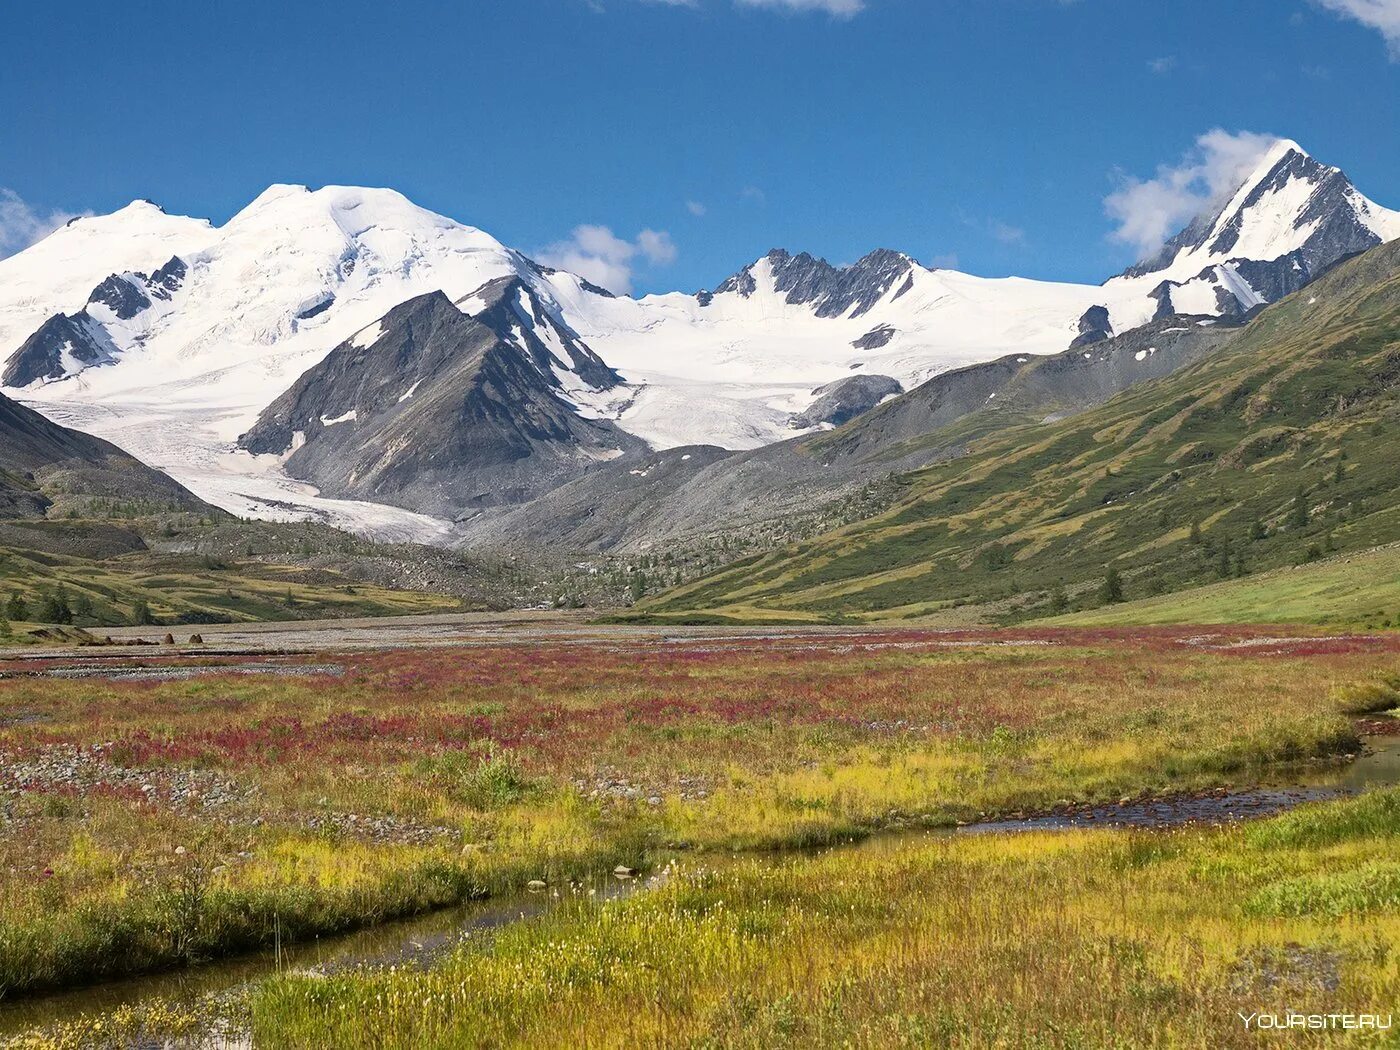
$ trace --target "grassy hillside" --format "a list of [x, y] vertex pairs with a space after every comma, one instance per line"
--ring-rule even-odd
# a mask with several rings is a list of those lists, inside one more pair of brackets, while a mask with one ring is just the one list
[[1378, 550], [1334, 556], [1326, 561], [1284, 568], [1182, 591], [1118, 604], [1110, 604], [1049, 619], [1049, 623], [1068, 626], [1111, 625], [1291, 623], [1372, 629], [1400, 627], [1400, 547], [1387, 547]]
[[[1134, 388], [1104, 405], [1059, 423], [1021, 425], [973, 442], [964, 456], [913, 474], [908, 497], [881, 515], [766, 556], [752, 558], [644, 604], [643, 611], [664, 616], [704, 611], [748, 616], [853, 617], [922, 616], [956, 607], [991, 606], [1000, 620], [1037, 618], [1162, 594], [1400, 540], [1400, 256], [1400, 242], [1356, 257], [1298, 295], [1269, 308], [1211, 356], [1163, 379]], [[975, 418], [957, 424], [975, 430]]]
[[0, 642], [25, 640], [28, 625], [64, 622], [91, 629], [147, 622], [161, 625], [444, 612], [463, 607], [458, 598], [365, 584], [333, 572], [255, 563], [226, 564], [204, 559], [142, 553], [101, 560], [47, 554], [33, 550], [0, 547], [0, 621]]
[[376, 545], [316, 523], [288, 524], [211, 519], [192, 514], [167, 514], [158, 518], [0, 521], [0, 641], [24, 641], [32, 625], [69, 625], [92, 630], [121, 625], [191, 625], [204, 623], [429, 613], [498, 606], [518, 580], [500, 568], [424, 547]]

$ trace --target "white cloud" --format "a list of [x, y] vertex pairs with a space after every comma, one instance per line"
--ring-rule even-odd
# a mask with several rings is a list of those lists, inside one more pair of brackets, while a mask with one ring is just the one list
[[1400, 62], [1400, 0], [1316, 0], [1321, 6], [1344, 17], [1348, 17], [1380, 32], [1388, 43], [1392, 59]]
[[668, 232], [645, 229], [638, 236], [636, 243], [639, 250], [652, 265], [665, 266], [674, 263], [678, 256], [678, 250]]
[[686, 209], [691, 215], [698, 218], [703, 217], [707, 214], [707, 206], [701, 202], [693, 200], [686, 201]]
[[625, 295], [631, 292], [635, 266], [639, 259], [652, 266], [665, 266], [675, 262], [679, 251], [667, 232], [644, 229], [633, 242], [618, 237], [606, 226], [584, 224], [575, 228], [570, 239], [550, 245], [537, 254], [540, 261], [546, 265], [574, 273], [612, 292]]
[[1194, 148], [1176, 165], [1161, 165], [1153, 179], [1143, 180], [1123, 175], [1120, 187], [1103, 201], [1106, 213], [1116, 224], [1112, 239], [1132, 246], [1145, 255], [1155, 250], [1190, 220], [1234, 192], [1277, 140], [1275, 136], [1250, 132], [1232, 133], [1215, 129], [1199, 137]]
[[1150, 59], [1147, 64], [1149, 70], [1156, 75], [1164, 75], [1172, 71], [1177, 66], [1177, 58], [1171, 55]]
[[734, 0], [738, 6], [756, 7], [797, 12], [823, 12], [840, 19], [851, 18], [865, 9], [865, 0]]
[[1025, 243], [1025, 229], [1013, 226], [998, 220], [992, 219], [988, 225], [988, 229], [994, 239], [1004, 244], [1011, 245], [1021, 245]]
[[36, 242], [74, 218], [91, 213], [74, 213], [58, 210], [42, 213], [31, 206], [10, 189], [0, 188], [0, 259], [16, 253]]

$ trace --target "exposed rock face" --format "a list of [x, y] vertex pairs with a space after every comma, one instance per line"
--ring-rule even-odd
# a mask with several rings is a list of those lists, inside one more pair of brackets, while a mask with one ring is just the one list
[[559, 384], [559, 370], [570, 372], [594, 390], [607, 390], [621, 384], [622, 378], [584, 343], [563, 318], [544, 303], [529, 285], [516, 276], [506, 276], [489, 283], [458, 304], [460, 308], [481, 307], [471, 315], [506, 341], [518, 340], [542, 374]]
[[109, 276], [94, 289], [83, 309], [73, 314], [55, 314], [26, 340], [11, 358], [0, 380], [0, 386], [20, 388], [42, 380], [57, 380], [90, 367], [113, 363], [121, 352], [105, 325], [114, 321], [130, 321], [151, 308], [155, 301], [169, 301], [173, 293], [179, 289], [187, 272], [186, 264], [178, 258], [173, 258], [152, 274], [130, 273]]
[[[785, 296], [790, 305], [811, 305], [817, 317], [862, 316], [878, 303], [901, 278], [906, 278], [915, 264], [907, 255], [886, 249], [873, 251], [851, 267], [838, 268], [805, 252], [793, 257], [786, 250], [776, 249], [763, 258], [771, 274], [775, 291]], [[729, 278], [713, 294], [735, 293], [747, 298], [759, 291], [753, 265]]]
[[1098, 305], [1089, 308], [1081, 318], [1078, 325], [1078, 335], [1071, 343], [1069, 349], [1077, 349], [1103, 341], [1112, 337], [1113, 330], [1108, 309]]
[[875, 350], [880, 349], [889, 344], [897, 334], [897, 330], [889, 325], [882, 325], [873, 329], [865, 335], [853, 342], [852, 347], [863, 350]]
[[59, 379], [88, 367], [109, 363], [115, 359], [117, 351], [103, 326], [84, 309], [73, 315], [58, 314], [48, 320], [20, 346], [0, 378], [0, 386], [20, 388], [45, 379]]
[[[387, 503], [444, 517], [530, 499], [599, 464], [646, 447], [610, 422], [583, 418], [561, 395], [560, 378], [567, 365], [536, 336], [526, 336], [521, 311], [533, 308], [513, 282], [496, 282], [474, 295], [472, 318], [437, 291], [394, 308], [381, 321], [335, 349], [263, 412], [255, 426], [239, 442], [250, 452], [285, 455], [289, 474], [316, 484], [326, 495]], [[615, 376], [580, 343], [562, 350], [595, 375], [615, 382]]]
[[804, 412], [791, 418], [793, 429], [809, 429], [824, 425], [839, 426], [879, 405], [886, 398], [903, 393], [903, 386], [892, 377], [876, 375], [857, 375], [847, 377], [812, 391], [818, 398]]
[[77, 497], [145, 504], [204, 513], [213, 510], [165, 474], [146, 466], [108, 442], [58, 425], [28, 408], [0, 394], [0, 518], [40, 517], [59, 497]]

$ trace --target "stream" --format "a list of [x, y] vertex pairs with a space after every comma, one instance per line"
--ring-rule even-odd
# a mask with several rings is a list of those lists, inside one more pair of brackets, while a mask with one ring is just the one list
[[[0, 1042], [36, 1027], [53, 1025], [88, 1015], [105, 1014], [154, 998], [184, 1004], [233, 994], [257, 980], [284, 969], [332, 973], [360, 967], [427, 965], [470, 937], [546, 913], [560, 901], [560, 893], [584, 893], [596, 899], [615, 899], [645, 890], [646, 880], [621, 879], [608, 875], [571, 889], [525, 894], [467, 904], [354, 932], [282, 947], [280, 953], [266, 951], [163, 974], [121, 980], [0, 1004]], [[1368, 737], [1362, 755], [1346, 765], [1323, 770], [1299, 784], [1068, 809], [1052, 814], [1002, 820], [913, 834], [932, 835], [1002, 834], [1086, 827], [1166, 828], [1188, 824], [1219, 824], [1271, 816], [1301, 804], [1400, 785], [1400, 735]], [[861, 842], [828, 849], [891, 848], [911, 838], [911, 833], [892, 833]], [[176, 1041], [154, 1045], [186, 1045]]]

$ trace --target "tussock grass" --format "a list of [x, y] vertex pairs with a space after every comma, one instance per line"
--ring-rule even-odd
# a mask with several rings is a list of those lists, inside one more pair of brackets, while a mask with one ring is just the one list
[[[462, 949], [435, 969], [321, 978], [284, 976], [261, 985], [250, 1004], [255, 1041], [269, 1047], [683, 1046], [1256, 1047], [1262, 1036], [1246, 1030], [1237, 1015], [1266, 1011], [1391, 1011], [1400, 996], [1400, 963], [1392, 948], [1400, 931], [1395, 829], [1356, 820], [1362, 811], [1392, 812], [1400, 794], [1313, 808], [1256, 828], [1170, 833], [1085, 832], [1007, 837], [922, 839], [887, 848], [776, 862], [742, 861], [718, 869], [689, 861], [650, 893], [602, 905], [574, 902], [547, 917]], [[1327, 844], [1283, 852], [1277, 845], [1299, 821], [1332, 828]]]

